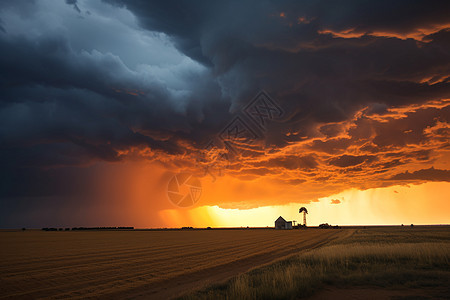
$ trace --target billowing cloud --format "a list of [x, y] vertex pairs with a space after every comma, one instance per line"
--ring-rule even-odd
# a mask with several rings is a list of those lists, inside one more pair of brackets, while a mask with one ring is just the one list
[[397, 174], [391, 177], [390, 180], [410, 180], [433, 181], [445, 181], [450, 182], [450, 170], [446, 170], [434, 169], [434, 167], [432, 167], [428, 169], [423, 169], [412, 172], [407, 171], [402, 173]]
[[[408, 181], [448, 181], [450, 94], [450, 30], [449, 3], [445, 1], [358, 2], [350, 1], [339, 4], [339, 9], [329, 9], [336, 3], [329, 1], [300, 2], [180, 1], [175, 5], [154, 1], [73, 1], [57, 2], [47, 1], [3, 1], [0, 5], [0, 144], [2, 206], [16, 210], [15, 198], [51, 197], [48, 205], [63, 205], [82, 190], [91, 192], [93, 179], [87, 174], [104, 174], [105, 167], [140, 162], [174, 173], [184, 169], [203, 178], [213, 178], [221, 197], [213, 193], [205, 193], [203, 204], [247, 208], [298, 201], [306, 202], [351, 188], [366, 189], [404, 183]], [[246, 115], [245, 108], [260, 90], [267, 90], [283, 113], [262, 128]], [[232, 151], [222, 136], [236, 116], [255, 134], [251, 139], [237, 141], [239, 151]], [[218, 145], [216, 153], [205, 155], [205, 148], [213, 143]], [[65, 197], [69, 200], [57, 200], [53, 197]], [[77, 182], [76, 188], [67, 182]]]

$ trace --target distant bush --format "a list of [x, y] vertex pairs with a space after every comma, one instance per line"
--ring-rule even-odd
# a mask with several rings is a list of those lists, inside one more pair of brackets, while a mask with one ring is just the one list
[[55, 228], [42, 228], [43, 231], [56, 231], [59, 229]]
[[341, 227], [337, 225], [333, 226], [327, 223], [322, 223], [324, 224], [320, 224], [319, 227], [319, 228], [324, 229], [329, 229], [331, 228], [336, 229], [340, 229]]
[[331, 227], [332, 226], [327, 223], [322, 223], [324, 224], [321, 224], [320, 223], [319, 228], [323, 229], [327, 229]]

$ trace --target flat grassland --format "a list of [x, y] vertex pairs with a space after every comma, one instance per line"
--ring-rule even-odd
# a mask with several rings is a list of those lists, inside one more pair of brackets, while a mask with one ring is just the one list
[[234, 278], [223, 284], [216, 285], [183, 297], [185, 299], [295, 299], [311, 297], [311, 299], [450, 299], [450, 226], [409, 226], [407, 227], [378, 227], [359, 229], [350, 237], [334, 241], [320, 248], [303, 251], [298, 254], [266, 266], [256, 268]]
[[38, 230], [14, 231], [0, 231], [0, 239], [2, 244], [0, 248], [0, 298], [128, 298], [163, 299], [177, 296], [213, 283], [224, 282], [232, 277], [256, 267], [304, 250], [315, 248], [337, 240], [344, 240], [355, 231], [351, 229], [327, 230], [314, 229], [281, 231], [270, 229], [244, 229], [242, 230], [191, 230], [169, 231], [68, 231], [46, 232]]

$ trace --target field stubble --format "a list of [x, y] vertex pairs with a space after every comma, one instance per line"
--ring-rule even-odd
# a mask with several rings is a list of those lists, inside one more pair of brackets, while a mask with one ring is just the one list
[[334, 230], [330, 231], [312, 230], [301, 231], [250, 230], [140, 231], [45, 232], [34, 230], [8, 232], [0, 231], [0, 237], [2, 241], [0, 268], [0, 298], [20, 297], [33, 298], [84, 298], [88, 297], [121, 298], [167, 298], [216, 282], [221, 282], [257, 266], [305, 249], [313, 248], [349, 234], [349, 230]]
[[[202, 291], [183, 297], [187, 299], [295, 299], [310, 296], [324, 288], [329, 287], [335, 290], [329, 294], [338, 299], [336, 289], [349, 290], [359, 287], [370, 288], [365, 290], [364, 299], [370, 290], [395, 289], [407, 292], [412, 289], [426, 290], [427, 296], [420, 299], [437, 298], [447, 298], [450, 293], [450, 233], [450, 227], [390, 227], [361, 229], [349, 238], [336, 241], [332, 244], [318, 249], [307, 251], [270, 265], [255, 269], [247, 273], [240, 275], [224, 284], [212, 286]], [[346, 298], [350, 294], [340, 293]]]

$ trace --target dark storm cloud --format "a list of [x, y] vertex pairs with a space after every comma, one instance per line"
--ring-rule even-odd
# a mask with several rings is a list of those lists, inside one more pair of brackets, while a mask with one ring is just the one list
[[[147, 1], [105, 1], [130, 10], [138, 19], [140, 25], [146, 29], [166, 33], [182, 53], [205, 65], [204, 73], [186, 72], [182, 79], [191, 89], [190, 94], [176, 98], [163, 82], [149, 82], [143, 79], [147, 73], [129, 67], [119, 55], [94, 49], [77, 51], [72, 41], [62, 32], [47, 33], [37, 37], [15, 34], [3, 34], [0, 40], [2, 52], [1, 63], [2, 104], [9, 103], [8, 112], [19, 113], [27, 106], [30, 124], [39, 122], [48, 106], [54, 105], [60, 116], [52, 125], [52, 120], [45, 120], [46, 127], [36, 134], [41, 124], [31, 126], [29, 133], [14, 134], [14, 124], [5, 124], [10, 130], [5, 133], [6, 138], [13, 136], [29, 143], [34, 139], [61, 139], [97, 153], [107, 152], [97, 157], [109, 160], [118, 157], [113, 151], [130, 146], [142, 145], [176, 154], [175, 144], [178, 139], [186, 139], [201, 144], [208, 141], [208, 136], [217, 132], [230, 116], [229, 109], [236, 111], [261, 88], [267, 88], [288, 112], [285, 125], [268, 132], [265, 137], [277, 147], [296, 140], [295, 136], [283, 138], [288, 130], [300, 132], [299, 137], [311, 135], [307, 128], [317, 122], [327, 123], [344, 121], [363, 106], [372, 104], [387, 107], [428, 101], [449, 95], [450, 85], [446, 80], [431, 85], [420, 81], [426, 76], [438, 76], [449, 72], [450, 53], [445, 31], [428, 36], [427, 41], [419, 46], [416, 41], [366, 36], [360, 39], [342, 39], [319, 33], [323, 29], [341, 30], [352, 26], [371, 31], [388, 29], [403, 33], [417, 27], [449, 21], [444, 13], [445, 3], [400, 2], [393, 5], [386, 1], [374, 3], [348, 2], [339, 6], [326, 0], [312, 3], [284, 2], [195, 2], [180, 1], [175, 4]], [[32, 14], [30, 3], [7, 3], [2, 7], [25, 14]], [[77, 2], [72, 0], [65, 3], [80, 9]], [[165, 142], [160, 144], [153, 138], [162, 138]], [[183, 109], [177, 108], [182, 101]], [[391, 14], [384, 14], [388, 8]]]
[[[448, 122], [449, 109], [431, 108], [422, 110], [412, 117], [375, 122], [371, 116], [385, 117], [392, 108], [418, 105], [450, 97], [450, 21], [448, 1], [312, 1], [129, 1], [111, 0], [100, 2], [67, 0], [63, 2], [41, 1], [1, 1], [0, 6], [0, 151], [3, 178], [10, 186], [4, 194], [9, 196], [52, 195], [50, 185], [59, 185], [59, 177], [71, 181], [83, 175], [74, 171], [77, 166], [119, 161], [135, 148], [147, 149], [165, 158], [195, 152], [216, 136], [224, 127], [259, 90], [266, 89], [287, 113], [261, 135], [272, 152], [303, 142], [305, 153], [291, 153], [259, 160], [257, 156], [271, 151], [254, 151], [255, 161], [244, 167], [235, 166], [233, 170], [248, 170], [249, 175], [260, 176], [283, 170], [308, 172], [316, 178], [329, 178], [329, 174], [312, 174], [323, 167], [338, 172], [362, 172], [369, 165], [379, 172], [415, 161], [430, 161], [433, 149], [398, 150], [407, 145], [432, 144], [427, 127], [444, 143], [448, 132], [436, 122]], [[31, 178], [41, 176], [44, 180], [24, 194], [19, 191], [32, 185]], [[361, 111], [365, 114], [349, 128], [345, 125]], [[290, 178], [283, 181], [298, 184], [305, 182], [305, 178]], [[69, 168], [67, 172], [49, 173], [49, 168]], [[361, 153], [348, 153], [350, 147], [360, 149]]]
[[78, 6], [77, 4], [77, 0], [66, 0], [66, 3], [73, 6], [74, 9], [79, 13], [81, 13], [81, 11]]
[[[103, 161], [115, 162], [120, 160], [123, 152], [133, 147], [145, 147], [168, 154], [179, 154], [187, 151], [179, 146], [179, 141], [188, 138], [199, 120], [212, 124], [220, 120], [220, 116], [212, 118], [202, 115], [212, 109], [227, 111], [227, 103], [220, 101], [217, 84], [207, 77], [208, 71], [178, 53], [164, 36], [145, 34], [141, 29], [134, 27], [132, 14], [122, 11], [108, 11], [107, 7], [83, 7], [82, 12], [88, 9], [93, 12], [80, 19], [77, 15], [85, 3], [66, 2], [76, 9], [57, 2], [5, 1], [0, 4], [1, 28], [0, 35], [0, 180], [0, 193], [2, 212], [9, 214], [16, 197], [46, 197], [46, 205], [62, 207], [63, 197], [79, 196], [83, 200], [93, 190], [95, 174], [89, 166]], [[122, 40], [107, 39], [111, 30], [115, 30], [114, 36], [135, 37], [127, 40], [131, 51], [145, 52], [148, 45], [155, 47], [155, 51], [150, 50], [149, 54], [160, 53], [159, 57], [141, 60], [142, 66], [132, 60], [144, 56], [140, 53], [130, 54], [121, 46]], [[203, 108], [203, 102], [214, 102], [207, 108]], [[103, 9], [106, 15], [99, 17]], [[46, 18], [50, 15], [61, 18]], [[38, 205], [33, 205], [34, 209], [39, 210]], [[102, 43], [110, 48], [103, 49]], [[86, 31], [85, 26], [92, 26]]]
[[[16, 146], [33, 146], [26, 149], [33, 158], [41, 151], [32, 148], [47, 148], [41, 153], [49, 153], [49, 159], [43, 159], [33, 164], [42, 165], [64, 164], [57, 153], [64, 152], [73, 155], [73, 163], [77, 160], [81, 163], [91, 156], [106, 160], [118, 160], [117, 150], [140, 145], [171, 153], [180, 153], [185, 150], [175, 147], [177, 137], [172, 133], [179, 131], [190, 132], [190, 121], [200, 118], [201, 112], [197, 99], [186, 99], [187, 104], [184, 112], [174, 108], [174, 102], [178, 101], [165, 86], [154, 82], [148, 82], [143, 79], [148, 74], [130, 69], [119, 57], [111, 53], [102, 53], [95, 50], [78, 52], [74, 51], [68, 39], [61, 35], [48, 33], [36, 39], [20, 35], [3, 35], [0, 40], [1, 53], [0, 62], [2, 69], [0, 80], [2, 91], [2, 117], [1, 144], [6, 147]], [[211, 86], [207, 79], [201, 79], [187, 70], [185, 79], [188, 85], [201, 87], [206, 97]], [[154, 139], [149, 132], [155, 132], [164, 136], [164, 141]], [[218, 103], [211, 106], [218, 108], [222, 104]], [[194, 83], [200, 80], [204, 81], [200, 84]], [[66, 150], [60, 152], [62, 145]], [[44, 142], [44, 145], [34, 145]]]
[[288, 155], [290, 156], [285, 156], [278, 158], [274, 158], [269, 160], [263, 164], [273, 167], [281, 167], [285, 169], [292, 170], [298, 169], [309, 170], [317, 168], [318, 164], [315, 159], [312, 155], [306, 156]]
[[436, 169], [432, 167], [428, 169], [423, 169], [412, 172], [407, 171], [402, 173], [397, 174], [391, 177], [390, 180], [410, 180], [433, 181], [445, 181], [450, 182], [450, 170], [446, 170]]
[[6, 33], [5, 29], [4, 29], [2, 20], [0, 18], [0, 31], [3, 31], [1, 32]]
[[371, 162], [377, 159], [376, 158], [375, 156], [366, 156], [368, 155], [361, 156], [347, 155], [343, 155], [338, 157], [331, 159], [329, 163], [332, 165], [345, 168], [346, 167], [355, 166], [361, 164], [365, 162]]
[[[251, 98], [257, 90], [264, 88], [277, 99], [286, 111], [285, 124], [267, 132], [265, 138], [271, 144], [281, 147], [311, 135], [309, 128], [318, 122], [324, 123], [345, 121], [363, 107], [370, 106], [375, 109], [415, 104], [450, 96], [450, 84], [447, 77], [450, 70], [450, 48], [446, 41], [449, 34], [445, 29], [425, 37], [424, 42], [411, 39], [401, 39], [390, 36], [382, 37], [370, 35], [375, 32], [384, 32], [400, 35], [421, 29], [450, 23], [450, 18], [444, 11], [450, 4], [443, 2], [400, 1], [394, 4], [388, 1], [367, 2], [351, 1], [337, 4], [330, 1], [302, 2], [283, 1], [245, 2], [233, 1], [221, 2], [207, 1], [194, 3], [183, 1], [173, 4], [142, 1], [111, 1], [107, 2], [123, 6], [133, 11], [144, 28], [163, 31], [172, 36], [176, 46], [182, 52], [211, 69], [224, 94], [231, 98], [232, 104], [231, 110], [235, 112]], [[368, 34], [358, 38], [340, 38], [322, 32], [329, 30], [339, 31], [349, 29]], [[286, 133], [293, 130], [299, 134], [286, 137]], [[332, 151], [328, 146], [333, 141], [326, 141], [322, 146]], [[436, 78], [429, 83], [425, 78]]]

